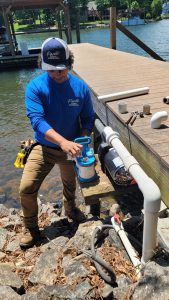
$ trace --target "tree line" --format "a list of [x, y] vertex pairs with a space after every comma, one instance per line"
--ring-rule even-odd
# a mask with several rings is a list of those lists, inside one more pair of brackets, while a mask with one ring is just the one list
[[[156, 19], [161, 15], [163, 2], [162, 0], [94, 0], [97, 7], [97, 10], [101, 19], [106, 10], [111, 7], [116, 7], [117, 11], [122, 10], [130, 12], [135, 11], [144, 10], [144, 14], [146, 19], [152, 19], [150, 18]], [[56, 11], [49, 9], [41, 9], [37, 10], [20, 10], [15, 12], [13, 16], [14, 22], [18, 22], [19, 25], [28, 24], [36, 24], [36, 20], [39, 20], [39, 24], [42, 26], [50, 26], [55, 24], [56, 16]], [[73, 27], [77, 21], [77, 17], [78, 13], [81, 17], [87, 10], [87, 6], [90, 1], [88, 0], [66, 0], [67, 4], [69, 4], [70, 12], [71, 23]], [[59, 13], [59, 18], [64, 26], [64, 14], [62, 10]]]

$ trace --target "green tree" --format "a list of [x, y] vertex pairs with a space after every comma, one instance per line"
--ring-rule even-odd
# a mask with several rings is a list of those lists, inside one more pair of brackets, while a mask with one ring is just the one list
[[80, 16], [81, 14], [82, 16], [87, 9], [87, 5], [89, 2], [89, 0], [71, 0], [70, 2], [69, 0], [69, 5], [70, 13], [71, 23], [72, 27], [74, 27], [76, 23], [77, 19], [77, 16], [80, 12]]
[[96, 6], [97, 4], [97, 9], [100, 11], [104, 11], [106, 9], [111, 7], [115, 7], [119, 6], [120, 1], [116, 0], [95, 0]]
[[117, 9], [117, 11], [120, 7], [121, 3], [125, 2], [123, 0], [119, 1], [121, 0], [95, 0], [95, 4], [97, 5], [97, 10], [99, 11], [101, 19], [102, 21], [102, 17], [106, 9], [110, 8], [111, 7], [116, 7]]
[[137, 1], [133, 1], [131, 4], [131, 10], [139, 10], [140, 8], [139, 3]]
[[151, 5], [152, 13], [153, 18], [156, 18], [161, 15], [162, 9], [162, 0], [153, 0]]
[[151, 6], [152, 0], [144, 0], [146, 1], [142, 1], [141, 7], [145, 9], [145, 13], [150, 13], [151, 15]]
[[45, 24], [45, 25], [50, 26], [55, 24], [55, 11], [51, 11], [53, 10], [46, 8], [48, 9], [43, 9], [42, 19]]
[[18, 20], [23, 21], [21, 20], [25, 20], [25, 24], [26, 22], [26, 20], [32, 20], [32, 21], [34, 25], [38, 16], [38, 10], [24, 9], [26, 10], [21, 10], [15, 11], [14, 16], [14, 21]]

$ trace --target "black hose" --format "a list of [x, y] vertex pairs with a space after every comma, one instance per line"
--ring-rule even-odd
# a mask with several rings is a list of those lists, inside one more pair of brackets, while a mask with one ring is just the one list
[[[95, 247], [95, 241], [96, 235], [102, 231], [104, 229], [109, 228], [113, 229], [113, 226], [111, 225], [101, 225], [103, 226], [96, 227], [94, 231], [93, 232], [91, 239], [91, 247], [92, 257], [94, 261], [94, 266], [95, 264], [96, 269], [104, 281], [108, 283], [108, 284], [115, 285], [116, 281], [116, 276], [113, 269], [100, 257], [96, 254]], [[107, 272], [109, 274], [107, 274], [103, 271], [103, 267]]]

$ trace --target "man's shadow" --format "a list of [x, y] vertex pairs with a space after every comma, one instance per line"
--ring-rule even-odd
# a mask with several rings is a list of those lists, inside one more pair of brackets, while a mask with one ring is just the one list
[[94, 217], [92, 218], [87, 218], [82, 222], [79, 223], [79, 222], [72, 221], [70, 220], [65, 216], [62, 217], [57, 214], [57, 210], [56, 212], [56, 220], [52, 221], [53, 222], [49, 225], [45, 226], [41, 232], [41, 239], [37, 245], [37, 246], [41, 246], [51, 242], [53, 240], [59, 237], [66, 237], [70, 239], [75, 235], [78, 228], [80, 224], [86, 223], [92, 219], [96, 219]]

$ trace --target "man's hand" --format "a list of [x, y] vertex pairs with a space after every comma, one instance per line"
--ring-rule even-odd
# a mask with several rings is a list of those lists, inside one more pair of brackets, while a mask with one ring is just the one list
[[77, 143], [71, 142], [73, 141], [69, 141], [65, 139], [60, 143], [60, 145], [61, 149], [66, 153], [73, 157], [73, 158], [80, 155], [83, 148], [83, 146]]
[[75, 143], [66, 139], [55, 131], [56, 130], [50, 129], [46, 132], [45, 136], [46, 140], [50, 141], [51, 142], [60, 146], [63, 151], [73, 157], [73, 158], [80, 155], [83, 148], [83, 146], [77, 143]]

